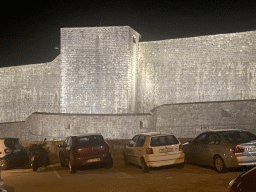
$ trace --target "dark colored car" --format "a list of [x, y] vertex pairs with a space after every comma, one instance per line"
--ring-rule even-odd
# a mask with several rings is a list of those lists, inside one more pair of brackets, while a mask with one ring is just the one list
[[29, 160], [29, 158], [25, 150], [21, 144], [19, 139], [17, 138], [1, 138], [0, 141], [0, 169], [3, 170], [10, 168], [12, 168], [22, 166], [28, 164]]
[[96, 164], [100, 164], [98, 163], [104, 164], [106, 168], [112, 168], [113, 164], [113, 162], [109, 146], [105, 141], [102, 135], [95, 133], [97, 134], [92, 134], [76, 135], [67, 137], [62, 145], [59, 145], [59, 157], [62, 168], [64, 166], [68, 166], [70, 170], [71, 173], [75, 173], [77, 167], [81, 167], [85, 165]]
[[256, 192], [256, 183], [255, 185], [256, 177], [256, 167], [255, 167], [243, 173], [229, 183], [230, 192]]
[[183, 144], [183, 150], [185, 154], [185, 161], [201, 165], [210, 166], [214, 167], [217, 172], [227, 172], [229, 167], [230, 168], [245, 166], [252, 166], [256, 165], [256, 135], [244, 130], [229, 129], [227, 130], [215, 130], [209, 131], [202, 133], [193, 140], [187, 143]]

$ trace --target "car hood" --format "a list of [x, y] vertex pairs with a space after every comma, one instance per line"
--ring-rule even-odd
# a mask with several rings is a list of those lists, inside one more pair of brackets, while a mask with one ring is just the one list
[[242, 181], [248, 178], [252, 178], [252, 177], [256, 178], [256, 167], [255, 167], [251, 169], [250, 170], [245, 172], [238, 176], [235, 180], [238, 181]]

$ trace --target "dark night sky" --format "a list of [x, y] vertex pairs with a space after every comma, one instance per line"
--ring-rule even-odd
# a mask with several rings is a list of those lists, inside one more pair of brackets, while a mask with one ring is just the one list
[[61, 52], [53, 47], [60, 47], [60, 28], [67, 27], [84, 27], [107, 26], [130, 26], [142, 35], [141, 41], [149, 41], [187, 37], [225, 33], [229, 33], [256, 30], [256, 1], [236, 1], [220, 0], [216, 1], [212, 0], [197, 0], [141, 1], [134, 2], [125, 0], [113, 1], [78, 1], [55, 3], [46, 0], [39, 3], [37, 1], [34, 5], [21, 3], [11, 2], [6, 5], [1, 14], [0, 45], [0, 67], [48, 62], [51, 61]]

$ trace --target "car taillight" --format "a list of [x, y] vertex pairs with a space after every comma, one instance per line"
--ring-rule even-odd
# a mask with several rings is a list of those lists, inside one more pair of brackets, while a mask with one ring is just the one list
[[106, 151], [108, 151], [110, 154], [111, 152], [109, 147], [106, 143], [105, 147]]
[[242, 153], [246, 150], [242, 147], [237, 146], [233, 148], [233, 153]]
[[153, 149], [151, 148], [147, 148], [146, 151], [147, 154], [153, 154]]
[[182, 151], [182, 144], [180, 144], [179, 147], [179, 151]]
[[4, 151], [6, 154], [10, 154], [12, 152], [9, 148], [5, 148], [7, 149], [4, 149]]

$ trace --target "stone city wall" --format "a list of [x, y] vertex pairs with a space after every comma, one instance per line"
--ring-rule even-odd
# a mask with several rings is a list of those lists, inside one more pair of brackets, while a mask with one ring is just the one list
[[242, 100], [238, 101], [214, 102], [197, 103], [175, 104], [168, 104], [157, 107], [153, 110], [153, 116], [155, 117], [154, 126], [157, 131], [162, 131], [171, 132], [179, 138], [193, 138], [205, 131], [213, 129], [238, 129], [247, 130], [255, 134], [256, 134], [256, 100]]
[[135, 78], [137, 41], [139, 40], [139, 34], [129, 27], [127, 26], [122, 26], [120, 27], [97, 27], [75, 28], [61, 28], [61, 53], [62, 61], [61, 65], [62, 69], [61, 78], [62, 78], [61, 97], [61, 113], [68, 113], [107, 114], [135, 113]]
[[36, 111], [50, 112], [54, 112], [56, 113], [60, 112], [60, 86], [61, 82], [60, 75], [60, 58], [59, 56], [53, 61], [48, 63], [27, 65], [23, 66], [19, 66], [0, 68], [0, 110], [0, 123], [5, 122], [12, 122], [23, 121], [32, 113]]
[[105, 139], [129, 139], [133, 137], [137, 133], [151, 131], [153, 131], [151, 114], [122, 114], [118, 115], [104, 114], [99, 115], [89, 114], [71, 114], [49, 113], [43, 113], [37, 112], [30, 115], [24, 122], [10, 123], [0, 123], [0, 133], [1, 137], [19, 137], [23, 141], [43, 141], [45, 137], [49, 141], [57, 141], [64, 140], [67, 136], [79, 134], [92, 133], [101, 133]]
[[186, 38], [147, 42], [139, 42], [138, 70], [137, 112], [143, 113], [149, 111], [155, 107], [165, 104], [216, 101], [256, 99], [256, 71], [256, 31], [250, 31], [248, 32], [235, 33]]

